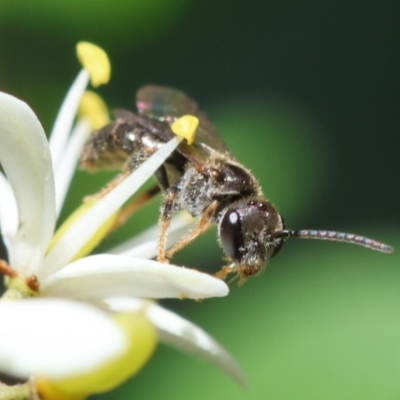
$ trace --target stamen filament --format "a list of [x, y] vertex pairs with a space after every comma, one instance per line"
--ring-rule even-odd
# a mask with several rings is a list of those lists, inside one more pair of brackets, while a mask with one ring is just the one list
[[58, 242], [48, 253], [45, 258], [40, 273], [39, 280], [57, 271], [71, 261], [79, 251], [83, 247], [89, 242], [96, 232], [112, 214], [119, 210], [124, 203], [146, 182], [165, 161], [166, 158], [172, 153], [182, 140], [182, 138], [174, 137], [135, 171], [99, 201], [72, 226]]
[[62, 104], [49, 139], [49, 144], [52, 157], [53, 167], [55, 171], [60, 163], [61, 156], [73, 124], [74, 119], [78, 109], [80, 99], [86, 88], [89, 82], [89, 73], [83, 69], [78, 75], [69, 90]]
[[76, 166], [78, 162], [83, 145], [89, 134], [91, 129], [91, 126], [88, 120], [84, 119], [83, 120], [79, 120], [72, 132], [67, 144], [64, 154], [63, 154], [58, 167], [55, 173], [56, 197], [56, 209], [57, 217], [60, 213], [70, 184], [76, 170]]

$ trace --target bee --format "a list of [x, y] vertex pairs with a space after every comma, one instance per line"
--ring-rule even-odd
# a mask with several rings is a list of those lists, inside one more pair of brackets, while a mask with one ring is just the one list
[[[391, 253], [393, 248], [381, 242], [354, 234], [321, 230], [288, 230], [283, 218], [276, 208], [265, 196], [258, 181], [248, 168], [237, 161], [224, 142], [215, 127], [192, 99], [179, 90], [155, 85], [149, 85], [141, 88], [137, 93], [137, 114], [124, 110], [115, 110], [115, 121], [93, 133], [85, 144], [80, 166], [87, 170], [122, 168], [125, 173], [130, 173], [174, 136], [170, 125], [179, 117], [189, 114], [197, 116], [199, 124], [193, 145], [182, 142], [155, 174], [159, 186], [149, 190], [138, 202], [147, 201], [161, 190], [164, 192], [159, 221], [160, 231], [158, 250], [158, 260], [165, 263], [176, 252], [192, 241], [214, 224], [218, 226], [218, 241], [228, 259], [228, 264], [216, 275], [224, 279], [229, 273], [236, 273], [242, 283], [250, 276], [260, 273], [271, 258], [275, 257], [289, 237], [335, 241], [355, 244], [386, 253]], [[167, 253], [166, 246], [168, 229], [173, 215], [180, 210], [187, 210], [191, 215], [200, 219], [197, 228], [185, 235]]]

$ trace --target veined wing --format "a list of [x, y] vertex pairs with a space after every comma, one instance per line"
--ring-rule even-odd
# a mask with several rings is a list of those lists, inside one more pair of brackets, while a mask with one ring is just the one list
[[[209, 120], [204, 113], [199, 110], [196, 102], [190, 98], [183, 92], [172, 88], [154, 85], [148, 85], [141, 88], [137, 93], [137, 107], [140, 114], [152, 118], [171, 123], [178, 118], [184, 115], [190, 114], [198, 117], [200, 122], [196, 135], [195, 141], [192, 146], [202, 149], [205, 153], [212, 154], [214, 153], [231, 154], [228, 148], [215, 127]], [[190, 153], [193, 153], [192, 148]]]

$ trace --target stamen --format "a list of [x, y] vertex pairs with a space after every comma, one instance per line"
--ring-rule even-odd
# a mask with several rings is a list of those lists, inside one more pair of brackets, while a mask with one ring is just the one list
[[56, 210], [57, 216], [59, 215], [66, 197], [71, 181], [75, 172], [79, 157], [80, 157], [83, 146], [92, 129], [90, 122], [86, 119], [80, 119], [75, 126], [66, 145], [55, 172], [56, 198]]
[[[107, 250], [107, 253], [128, 256], [138, 258], [150, 259], [157, 256], [158, 246], [158, 239], [159, 227], [158, 224], [146, 230], [137, 236], [111, 249]], [[167, 243], [167, 248], [170, 248], [181, 237], [191, 229], [198, 225], [199, 221], [188, 214], [184, 213], [172, 218]]]
[[93, 130], [98, 129], [108, 124], [110, 120], [107, 107], [105, 103], [101, 97], [97, 94], [91, 91], [86, 91], [82, 96], [78, 111], [78, 118], [85, 118], [89, 119]]
[[109, 59], [105, 51], [99, 47], [95, 45], [88, 42], [79, 42], [77, 45], [77, 56], [83, 67], [85, 69], [89, 72], [91, 78], [91, 82], [94, 87], [104, 84], [108, 83], [111, 73], [111, 67]]
[[18, 272], [14, 269], [4, 260], [0, 260], [0, 273], [6, 276], [11, 277], [16, 277], [18, 276]]
[[80, 99], [86, 88], [89, 80], [89, 73], [85, 70], [81, 70], [69, 90], [58, 113], [49, 141], [50, 148], [54, 169], [58, 166], [62, 157], [73, 123], [79, 104]]
[[25, 279], [26, 284], [31, 291], [35, 292], [39, 292], [39, 282], [36, 276], [34, 275], [32, 275]]
[[172, 131], [177, 135], [182, 137], [186, 139], [189, 145], [192, 144], [195, 138], [195, 134], [199, 124], [198, 118], [192, 115], [185, 115], [174, 122], [171, 126]]
[[122, 205], [146, 182], [163, 163], [166, 159], [178, 146], [183, 138], [176, 137], [167, 143], [136, 170], [111, 191], [92, 206], [82, 217], [77, 219], [62, 236], [50, 251], [48, 250], [38, 276], [39, 280], [42, 280], [50, 274], [58, 270], [72, 259], [76, 259], [76, 255], [79, 251], [79, 255], [83, 243], [87, 243], [97, 231], [114, 213], [118, 212]]
[[[95, 199], [84, 203], [72, 213], [69, 217], [60, 227], [56, 232], [53, 237], [51, 241], [47, 250], [48, 254], [54, 246], [58, 243], [73, 225], [97, 203], [101, 199]], [[74, 261], [85, 256], [91, 252], [104, 238], [107, 235], [114, 224], [118, 214], [117, 212], [112, 215], [98, 228], [94, 234], [71, 260]]]

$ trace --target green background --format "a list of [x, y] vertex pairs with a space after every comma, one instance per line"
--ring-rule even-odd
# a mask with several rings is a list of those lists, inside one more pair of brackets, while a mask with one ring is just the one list
[[[366, 234], [400, 248], [399, 178], [400, 76], [400, 3], [396, 1], [299, 1], [131, 0], [71, 0], [60, 2], [52, 0], [0, 0], [0, 89], [27, 100], [49, 132], [62, 99], [79, 68], [75, 55], [75, 43], [84, 39], [103, 46], [112, 60], [113, 74], [110, 84], [98, 90], [111, 107], [134, 108], [134, 93], [142, 84], [155, 83], [177, 87], [192, 95], [210, 115], [237, 158], [257, 175], [266, 195], [276, 204], [291, 228], [326, 228]], [[202, 326], [233, 353], [248, 376], [248, 390], [243, 390], [211, 366], [163, 346], [142, 372], [117, 390], [97, 399], [268, 399], [273, 400], [370, 399], [400, 399], [400, 273], [399, 250], [390, 256], [347, 245], [292, 239], [261, 276], [238, 288], [234, 282], [229, 297], [201, 302], [169, 301], [164, 305]], [[212, 272], [220, 269], [222, 253], [216, 242], [216, 231], [212, 231], [178, 254], [174, 262]], [[157, 200], [103, 244], [103, 249], [157, 221]], [[85, 194], [95, 192], [111, 175], [90, 176], [81, 172], [76, 176], [64, 216]]]

